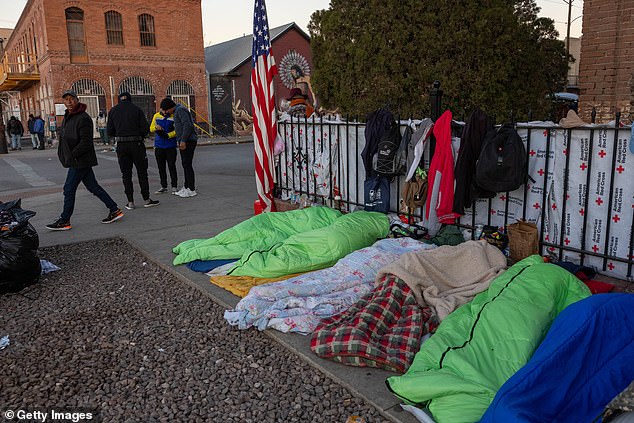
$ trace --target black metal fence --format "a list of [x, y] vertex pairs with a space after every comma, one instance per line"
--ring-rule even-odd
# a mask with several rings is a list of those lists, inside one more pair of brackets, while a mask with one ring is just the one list
[[[477, 225], [494, 225], [504, 230], [518, 219], [538, 223], [541, 253], [602, 269], [605, 273], [631, 280], [634, 261], [634, 148], [628, 149], [630, 141], [630, 127], [621, 127], [619, 113], [612, 125], [594, 125], [568, 129], [546, 122], [515, 123], [516, 128], [525, 142], [529, 165], [529, 174], [536, 180], [511, 193], [501, 193], [494, 199], [478, 199], [456, 224], [474, 233]], [[364, 206], [363, 184], [366, 175], [360, 155], [365, 143], [364, 133], [365, 123], [358, 119], [292, 118], [278, 121], [279, 131], [285, 143], [285, 150], [279, 155], [276, 176], [277, 194], [279, 198], [331, 206], [351, 211]], [[396, 176], [391, 184], [390, 211], [407, 215], [410, 220], [425, 221], [422, 209], [409, 213], [401, 208], [401, 194], [405, 176]], [[463, 123], [453, 121], [453, 146], [456, 154]], [[428, 169], [434, 146], [429, 143], [423, 158], [423, 167]], [[399, 120], [402, 128], [418, 120]]]

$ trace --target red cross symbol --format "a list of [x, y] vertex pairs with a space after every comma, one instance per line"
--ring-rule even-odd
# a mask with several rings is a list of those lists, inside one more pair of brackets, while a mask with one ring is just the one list
[[585, 215], [585, 211], [583, 208], [579, 210], [580, 215], [583, 216]]
[[549, 236], [547, 233], [545, 236], [545, 241], [549, 241]]
[[[540, 209], [540, 204], [538, 203], [536, 203], [532, 206], [536, 209]], [[634, 208], [634, 204], [632, 207]]]
[[554, 202], [552, 206], [551, 206], [554, 211], [555, 209], [556, 211], [557, 207], [555, 203]]
[[564, 243], [567, 245], [569, 245], [571, 241], [567, 238], [564, 240]]
[[623, 165], [618, 165], [620, 166], [616, 169], [618, 172], [620, 174], [626, 169], [621, 166]]
[[533, 150], [532, 149], [529, 153], [530, 156], [532, 157], [536, 155], [536, 152]]
[[599, 247], [597, 245], [593, 245], [592, 249], [594, 253], [597, 253], [599, 251]]
[[491, 209], [490, 213], [492, 214], [490, 215], [495, 215], [496, 214], [496, 210], [492, 209]]
[[597, 154], [602, 158], [604, 158], [605, 157], [607, 153], [603, 150], [602, 150]]
[[570, 199], [570, 195], [568, 193], [566, 196], [566, 200], [569, 200]]
[[543, 133], [543, 134], [546, 138], [548, 135], [548, 130], [544, 130]]
[[300, 136], [302, 135], [303, 131], [302, 129], [299, 129], [299, 132], [298, 132]]
[[545, 172], [544, 171], [543, 169], [540, 169], [538, 172], [539, 175], [542, 176], [543, 176]]
[[611, 262], [610, 262], [607, 267], [608, 267], [610, 271], [613, 271], [615, 267], [613, 263]]
[[615, 223], [617, 223], [622, 219], [618, 216], [620, 215], [614, 215], [613, 218], [612, 218]]
[[564, 149], [563, 152], [564, 155], [567, 155], [568, 154], [568, 150], [566, 149]]
[[602, 197], [598, 197], [596, 201], [596, 203], [600, 206], [602, 205], [604, 201], [600, 198]]
[[500, 198], [499, 196], [500, 200], [505, 201], [507, 197], [504, 195], [503, 194]]
[[548, 251], [552, 253], [553, 251], [554, 253], [555, 249], [554, 247], [550, 247], [549, 249], [548, 247]]
[[584, 171], [586, 170], [588, 166], [584, 163], [583, 162], [580, 166], [581, 170]]

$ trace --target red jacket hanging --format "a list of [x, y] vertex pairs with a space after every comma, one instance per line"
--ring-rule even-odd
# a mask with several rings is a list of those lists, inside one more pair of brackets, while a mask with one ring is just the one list
[[[425, 208], [425, 216], [429, 221], [431, 209], [435, 211], [438, 221], [444, 224], [454, 224], [456, 220], [460, 215], [452, 211], [454, 198], [454, 162], [451, 141], [451, 130], [452, 114], [448, 109], [438, 119], [435, 123], [433, 131], [436, 141], [435, 151], [432, 159], [428, 176], [428, 186], [433, 188], [428, 190]], [[436, 204], [431, 204], [434, 192], [434, 186], [438, 191], [437, 200]]]

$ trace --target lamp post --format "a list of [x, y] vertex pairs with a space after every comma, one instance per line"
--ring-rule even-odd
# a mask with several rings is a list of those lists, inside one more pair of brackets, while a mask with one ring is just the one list
[[570, 32], [571, 22], [572, 6], [573, 0], [564, 0], [564, 2], [568, 4], [568, 11], [567, 28], [566, 45], [566, 49], [567, 57], [569, 57], [570, 51]]
[[[5, 127], [3, 116], [2, 103], [2, 99], [0, 99], [0, 154], [8, 154], [8, 150], [7, 145]], [[3, 59], [4, 55], [4, 43], [5, 39], [0, 37], [0, 64]]]

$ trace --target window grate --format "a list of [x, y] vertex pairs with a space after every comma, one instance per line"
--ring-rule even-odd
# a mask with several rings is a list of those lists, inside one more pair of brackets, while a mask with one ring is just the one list
[[182, 95], [195, 95], [194, 91], [191, 85], [187, 82], [183, 80], [173, 80], [170, 84], [167, 90], [167, 96]]
[[141, 46], [146, 46], [155, 47], [156, 45], [154, 25], [154, 19], [152, 15], [146, 14], [142, 14], [138, 16]]
[[80, 79], [72, 84], [71, 89], [79, 95], [93, 95], [102, 96], [106, 94], [102, 86], [97, 82], [93, 80], [89, 79]]
[[105, 14], [105, 22], [106, 28], [107, 44], [112, 45], [123, 45], [122, 17], [120, 13], [115, 11], [107, 11]]
[[127, 78], [120, 83], [119, 88], [119, 94], [124, 92], [128, 92], [132, 95], [154, 95], [153, 87], [150, 82], [138, 76], [133, 76]]

